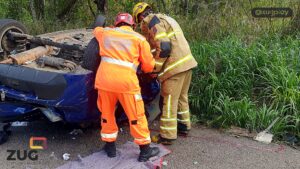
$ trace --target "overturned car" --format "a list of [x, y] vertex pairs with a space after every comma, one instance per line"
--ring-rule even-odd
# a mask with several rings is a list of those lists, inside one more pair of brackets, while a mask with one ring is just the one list
[[[28, 35], [25, 26], [17, 21], [10, 19], [0, 19], [0, 96], [0, 123], [5, 124], [2, 131], [0, 131], [0, 144], [4, 142], [7, 138], [7, 130], [12, 122], [21, 121], [30, 121], [44, 119], [54, 122], [62, 121], [69, 123], [76, 123], [81, 124], [99, 120], [100, 113], [96, 107], [97, 93], [94, 88], [94, 83], [95, 73], [101, 60], [99, 56], [99, 46], [92, 33], [92, 28], [61, 31], [35, 36]], [[149, 120], [153, 120], [159, 114], [159, 108], [158, 104], [160, 87], [158, 81], [150, 78], [145, 74], [138, 70], [137, 72], [142, 90], [142, 96], [145, 102], [146, 112]], [[105, 22], [105, 17], [99, 16], [93, 26], [104, 26]], [[118, 106], [116, 113], [118, 121], [124, 119], [122, 113], [122, 107]]]

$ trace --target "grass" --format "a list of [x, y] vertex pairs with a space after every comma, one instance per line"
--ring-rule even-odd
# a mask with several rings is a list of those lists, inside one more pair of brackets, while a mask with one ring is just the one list
[[193, 112], [203, 121], [210, 125], [220, 127], [226, 127], [234, 125], [246, 128], [250, 130], [260, 131], [266, 128], [276, 117], [280, 117], [280, 119], [271, 130], [277, 137], [281, 137], [288, 133], [295, 135], [300, 136], [299, 114], [300, 108], [300, 85], [299, 68], [300, 40], [291, 37], [281, 38], [277, 36], [269, 37], [262, 37], [250, 44], [243, 42], [238, 38], [234, 36], [230, 36], [221, 41], [199, 42], [195, 42], [191, 44], [192, 51], [199, 64], [194, 71], [193, 80], [191, 87], [190, 101]]

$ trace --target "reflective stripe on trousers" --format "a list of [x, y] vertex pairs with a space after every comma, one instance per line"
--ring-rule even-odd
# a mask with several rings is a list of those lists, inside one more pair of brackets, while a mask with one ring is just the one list
[[140, 93], [134, 94], [121, 93], [109, 92], [111, 91], [98, 90], [98, 96], [97, 105], [102, 112], [101, 117], [102, 119], [101, 124], [102, 128], [101, 129], [101, 138], [103, 141], [110, 142], [116, 141], [117, 136], [118, 132], [118, 127], [116, 121], [114, 111], [115, 113], [115, 107], [118, 101], [124, 109], [125, 113], [129, 120], [130, 132], [134, 139], [134, 142], [140, 145], [148, 144], [151, 142], [150, 138], [150, 133], [148, 127], [148, 123], [146, 117], [144, 113], [144, 104], [141, 97]]
[[185, 122], [190, 122], [190, 116], [189, 112], [190, 114], [189, 110], [185, 110], [187, 111], [183, 111], [176, 113], [178, 114], [178, 118], [177, 121], [180, 122], [184, 123]]
[[170, 118], [171, 110], [171, 95], [168, 96], [167, 110], [167, 118]]
[[118, 65], [130, 68], [136, 71], [137, 70], [137, 66], [134, 64], [130, 62], [120, 60], [108, 57], [102, 56], [101, 58], [101, 62], [102, 61], [109, 63]]
[[183, 111], [176, 113], [179, 114], [184, 114], [189, 113], [189, 110], [185, 111]]
[[149, 144], [147, 143], [151, 142], [151, 140], [150, 136], [146, 138], [140, 138], [142, 139], [135, 138], [134, 141], [135, 142], [139, 144], [140, 145]]
[[117, 138], [118, 132], [113, 133], [109, 134], [101, 133], [101, 137], [105, 139], [110, 139]]
[[165, 127], [161, 126], [159, 127], [163, 130], [177, 130], [177, 126], [175, 127]]
[[172, 139], [176, 139], [178, 130], [182, 131], [191, 130], [190, 112], [188, 102], [188, 89], [190, 84], [192, 72], [193, 71], [189, 70], [175, 75], [162, 82], [162, 90], [161, 94], [163, 97], [163, 112], [160, 121], [160, 134], [163, 138]]

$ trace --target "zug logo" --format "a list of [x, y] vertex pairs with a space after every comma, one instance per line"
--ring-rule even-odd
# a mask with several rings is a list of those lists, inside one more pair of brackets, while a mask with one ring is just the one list
[[[31, 137], [29, 143], [29, 145], [31, 150], [7, 150], [7, 151], [9, 154], [7, 158], [8, 161], [14, 161], [18, 160], [23, 161], [27, 159], [27, 158], [33, 161], [39, 160], [38, 159], [38, 151], [36, 150], [42, 150], [47, 149], [47, 139], [44, 137]], [[34, 143], [38, 143], [36, 142], [43, 143], [37, 145]]]

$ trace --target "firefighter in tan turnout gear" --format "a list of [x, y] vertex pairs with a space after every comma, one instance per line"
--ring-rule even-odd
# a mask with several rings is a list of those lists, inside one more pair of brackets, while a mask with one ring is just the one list
[[162, 115], [160, 121], [160, 135], [152, 137], [152, 141], [155, 142], [165, 144], [172, 144], [172, 141], [177, 138], [177, 132], [186, 135], [191, 128], [189, 104], [188, 103], [188, 92], [192, 75], [192, 70], [190, 70], [198, 65], [192, 54], [189, 45], [178, 23], [172, 18], [163, 14], [154, 14], [151, 7], [146, 2], [140, 2], [133, 7], [133, 16], [136, 22], [140, 24], [142, 33], [147, 39], [154, 54], [155, 62], [155, 67], [154, 71], [162, 84], [161, 95], [163, 98], [163, 106]]

